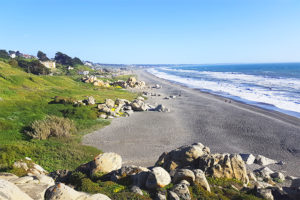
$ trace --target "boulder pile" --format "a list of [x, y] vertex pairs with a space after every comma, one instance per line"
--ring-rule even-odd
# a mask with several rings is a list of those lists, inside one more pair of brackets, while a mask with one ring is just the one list
[[[250, 157], [253, 160], [252, 156], [242, 156], [238, 154], [211, 154], [209, 148], [200, 143], [183, 146], [168, 152], [163, 153], [156, 162], [155, 166], [147, 168], [139, 166], [122, 166], [122, 159], [120, 155], [111, 152], [99, 154], [95, 159], [78, 167], [75, 171], [71, 172], [63, 170], [50, 173], [51, 177], [45, 174], [47, 172], [42, 170], [34, 175], [28, 166], [28, 160], [16, 162], [15, 166], [24, 169], [28, 172], [26, 176], [21, 177], [8, 173], [0, 173], [0, 199], [49, 200], [79, 199], [90, 200], [109, 200], [110, 198], [102, 193], [90, 194], [84, 192], [76, 191], [68, 180], [69, 180], [73, 173], [81, 173], [90, 178], [89, 180], [102, 181], [109, 181], [117, 183], [127, 183], [128, 191], [143, 196], [145, 191], [154, 199], [191, 200], [193, 196], [193, 191], [191, 188], [195, 186], [201, 187], [203, 191], [201, 194], [212, 194], [216, 189], [228, 191], [228, 187], [236, 191], [254, 195], [260, 198], [274, 200], [286, 200], [299, 199], [300, 185], [300, 178], [286, 176], [281, 172], [277, 171], [275, 172], [264, 166], [262, 168], [252, 171], [246, 169], [246, 164]], [[225, 185], [215, 184], [214, 180], [226, 181], [227, 180], [233, 180], [229, 183], [239, 182], [239, 186], [231, 185], [227, 186]], [[286, 190], [282, 186], [287, 180], [292, 181], [292, 185]], [[114, 102], [107, 102], [112, 107]]]
[[164, 106], [160, 104], [160, 105], [155, 106], [145, 102], [145, 100], [142, 96], [137, 98], [131, 102], [125, 99], [116, 99], [115, 101], [111, 99], [106, 99], [104, 103], [96, 105], [99, 111], [99, 116], [100, 118], [109, 119], [114, 118], [120, 116], [129, 116], [133, 114], [134, 112], [151, 111], [165, 112], [169, 112], [170, 110]]
[[127, 81], [122, 80], [118, 80], [113, 82], [108, 81], [104, 81], [99, 79], [95, 76], [87, 76], [80, 79], [85, 83], [91, 83], [95, 86], [103, 87], [116, 86], [114, 87], [118, 86], [122, 88], [132, 88], [143, 89], [146, 85], [144, 81], [137, 81], [135, 77], [129, 77]]

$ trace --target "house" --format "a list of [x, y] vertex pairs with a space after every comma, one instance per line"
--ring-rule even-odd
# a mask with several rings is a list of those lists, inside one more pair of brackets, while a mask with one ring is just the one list
[[78, 71], [78, 74], [81, 75], [88, 75], [89, 73], [89, 71]]
[[50, 61], [40, 61], [41, 65], [42, 64], [47, 68], [52, 69], [56, 68], [56, 64], [55, 61], [54, 61], [48, 60]]
[[70, 66], [69, 65], [67, 69], [69, 70], [73, 70], [74, 68]]

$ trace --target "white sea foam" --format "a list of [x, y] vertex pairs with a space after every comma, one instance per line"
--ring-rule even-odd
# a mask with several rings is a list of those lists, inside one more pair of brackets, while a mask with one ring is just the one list
[[[208, 75], [220, 79], [227, 79], [232, 81], [213, 81], [202, 79], [186, 78], [174, 75], [159, 71], [153, 68], [147, 70], [158, 77], [176, 82], [187, 86], [193, 88], [205, 89], [220, 94], [233, 96], [250, 101], [264, 103], [273, 105], [281, 109], [300, 113], [300, 99], [296, 97], [289, 96], [286, 92], [282, 91], [276, 91], [261, 87], [252, 87], [250, 88], [238, 83], [253, 83], [258, 84], [263, 86], [272, 87], [282, 86], [291, 88], [295, 89], [300, 88], [300, 80], [293, 81], [285, 79], [266, 78], [261, 77], [252, 75], [241, 74], [214, 72], [200, 72], [191, 70], [192, 73], [196, 73], [204, 75]], [[184, 70], [185, 73], [187, 70]], [[235, 79], [235, 81], [231, 80]]]
[[180, 69], [164, 68], [160, 68], [166, 71], [180, 72], [185, 73], [189, 73], [196, 74], [218, 79], [234, 81], [242, 83], [250, 83], [272, 88], [277, 86], [282, 87], [286, 87], [291, 88], [296, 90], [300, 90], [300, 79], [288, 78], [276, 78], [261, 76], [251, 75], [238, 73], [230, 72], [218, 72], [206, 71], [186, 70]]

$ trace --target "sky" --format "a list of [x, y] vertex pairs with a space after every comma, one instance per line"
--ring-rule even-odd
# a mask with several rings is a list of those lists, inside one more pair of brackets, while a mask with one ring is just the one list
[[247, 63], [270, 62], [300, 62], [300, 0], [294, 0], [42, 0], [0, 0], [0, 16], [1, 20], [0, 33], [0, 49], [15, 50], [34, 55], [40, 50], [46, 53], [49, 57], [53, 57], [58, 50], [72, 57], [76, 56], [84, 60], [103, 63], [128, 64], [194, 64], [217, 63]]

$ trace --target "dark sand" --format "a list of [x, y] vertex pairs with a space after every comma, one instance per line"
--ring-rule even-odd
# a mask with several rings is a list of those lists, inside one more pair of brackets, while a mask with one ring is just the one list
[[[170, 113], [146, 112], [135, 113], [131, 116], [127, 118], [118, 118], [113, 120], [111, 125], [87, 135], [83, 138], [83, 144], [94, 146], [106, 152], [114, 152], [118, 153], [122, 156], [124, 164], [132, 164], [145, 166], [149, 166], [153, 165], [161, 153], [174, 149], [182, 145], [200, 142], [207, 146], [209, 146], [212, 152], [226, 153], [246, 153], [261, 154], [267, 157], [277, 160], [281, 160], [287, 163], [282, 166], [275, 165], [274, 168], [287, 171], [289, 175], [300, 176], [300, 119], [276, 112], [262, 109], [231, 100], [231, 103], [225, 98], [209, 94], [175, 84], [169, 82], [158, 78], [143, 71], [137, 71], [140, 80], [144, 80], [149, 85], [157, 84], [162, 85], [162, 89], [147, 89], [142, 91], [146, 91], [163, 94], [161, 97], [150, 97], [147, 101], [153, 104], [156, 102], [161, 103], [172, 110]], [[177, 99], [164, 100], [163, 98], [170, 95], [176, 95]], [[177, 94], [181, 94], [180, 98]]]

